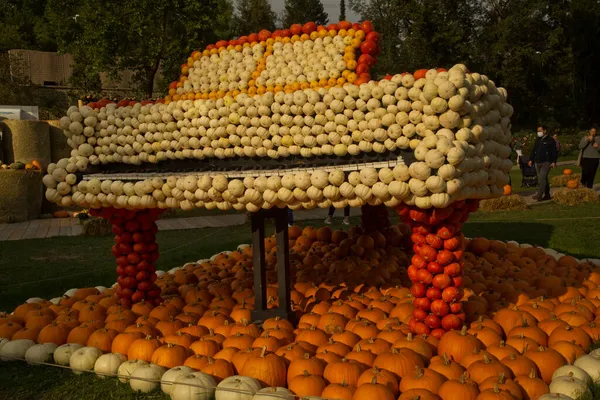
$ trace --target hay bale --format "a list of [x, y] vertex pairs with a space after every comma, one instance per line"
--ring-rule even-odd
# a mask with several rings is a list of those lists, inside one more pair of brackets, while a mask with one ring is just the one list
[[12, 170], [2, 170], [0, 173], [0, 223], [5, 223], [20, 222], [40, 218], [43, 195], [42, 173], [38, 171]]
[[63, 130], [60, 128], [58, 120], [45, 121], [49, 124], [50, 147], [51, 153], [51, 162], [55, 163], [59, 160], [63, 158], [69, 158], [71, 153], [72, 148], [67, 144], [67, 138], [64, 134]]
[[88, 236], [105, 236], [113, 234], [112, 230], [112, 226], [109, 220], [102, 218], [90, 218], [88, 219], [81, 220], [83, 227], [83, 235]]
[[44, 170], [51, 161], [51, 151], [50, 144], [49, 125], [43, 121], [13, 120], [5, 120], [0, 123], [3, 131], [3, 146], [5, 163], [19, 161], [26, 163], [36, 160], [40, 163]]
[[498, 198], [483, 200], [480, 202], [479, 209], [483, 211], [504, 211], [511, 210], [509, 211], [524, 210], [529, 208], [529, 207], [522, 196], [515, 194], [507, 196], [503, 196]]
[[592, 189], [586, 188], [579, 188], [577, 189], [563, 189], [558, 191], [554, 193], [553, 197], [553, 201], [559, 204], [572, 206], [579, 205], [587, 203], [596, 202], [600, 201], [600, 195]]
[[551, 178], [551, 186], [558, 187], [562, 187], [566, 186], [568, 181], [572, 180], [576, 180], [579, 182], [581, 179], [581, 174], [577, 173], [576, 174], [566, 175], [561, 175], [555, 176]]

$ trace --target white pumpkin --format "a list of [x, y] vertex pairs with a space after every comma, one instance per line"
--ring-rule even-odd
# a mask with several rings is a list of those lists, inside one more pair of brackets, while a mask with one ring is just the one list
[[71, 356], [69, 362], [70, 367], [73, 369], [75, 374], [81, 374], [85, 371], [91, 371], [94, 367], [96, 360], [102, 355], [102, 351], [95, 347], [82, 347], [74, 352]]
[[27, 349], [25, 355], [25, 359], [29, 365], [33, 365], [41, 363], [48, 363], [52, 362], [54, 352], [58, 346], [53, 343], [46, 343], [42, 344], [38, 344], [34, 345]]
[[173, 386], [173, 383], [181, 376], [189, 374], [195, 371], [191, 368], [186, 366], [180, 366], [169, 369], [165, 372], [162, 377], [161, 382], [161, 389], [165, 394], [170, 394]]
[[[178, 377], [172, 387], [170, 395], [172, 400], [212, 400], [215, 395], [215, 389], [217, 386], [215, 379], [210, 375], [200, 372], [193, 372], [191, 373], [182, 375]], [[235, 394], [230, 392], [229, 394], [235, 396]]]
[[36, 344], [32, 340], [26, 339], [16, 339], [18, 340], [13, 340], [6, 343], [0, 348], [0, 360], [5, 361], [16, 361], [13, 359], [23, 359], [28, 349]]
[[592, 353], [583, 356], [578, 358], [574, 363], [575, 366], [580, 368], [586, 372], [591, 378], [595, 382], [600, 381], [600, 354], [592, 352]]
[[253, 378], [244, 376], [234, 375], [235, 376], [228, 377], [221, 381], [217, 387], [215, 400], [252, 400], [252, 398], [262, 387], [259, 381]]
[[120, 365], [118, 370], [116, 371], [119, 376], [119, 381], [125, 383], [129, 382], [129, 378], [134, 371], [140, 367], [144, 365], [148, 365], [147, 361], [141, 360], [129, 360]]
[[103, 378], [117, 374], [119, 368], [122, 363], [126, 361], [126, 357], [122, 354], [118, 353], [107, 353], [109, 354], [104, 354], [97, 359], [94, 365], [94, 370], [99, 378]]
[[5, 338], [0, 338], [0, 351], [1, 349], [5, 344], [9, 342], [9, 340]]
[[587, 372], [576, 366], [572, 365], [565, 365], [560, 367], [556, 370], [552, 376], [552, 380], [565, 376], [568, 377], [573, 377], [581, 380], [587, 384], [587, 385], [591, 385], [593, 382], [591, 378]]
[[549, 393], [539, 397], [537, 400], [575, 400], [570, 397], [562, 394], [554, 393]]
[[148, 393], [158, 388], [161, 382], [162, 375], [165, 373], [165, 368], [155, 364], [145, 364], [147, 365], [142, 365], [135, 369], [130, 375], [129, 383], [133, 391], [138, 391], [144, 393]]
[[562, 395], [568, 396], [574, 399], [577, 399], [589, 393], [591, 394], [587, 384], [583, 381], [573, 377], [563, 376], [552, 380], [549, 386], [550, 393], [564, 394]]
[[277, 399], [284, 400], [294, 400], [295, 398], [294, 394], [289, 390], [285, 388], [281, 387], [268, 387], [260, 390], [255, 394], [252, 400], [273, 400]]
[[74, 352], [82, 348], [83, 346], [79, 344], [72, 343], [68, 343], [58, 347], [54, 352], [54, 360], [56, 364], [65, 366], [69, 365], [70, 358]]

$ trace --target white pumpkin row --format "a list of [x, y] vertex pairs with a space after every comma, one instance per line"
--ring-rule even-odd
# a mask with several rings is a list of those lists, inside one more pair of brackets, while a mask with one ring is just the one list
[[576, 359], [573, 365], [565, 365], [557, 369], [552, 376], [552, 380], [549, 386], [550, 394], [539, 398], [542, 400], [554, 399], [563, 400], [576, 400], [583, 397], [588, 398], [592, 398], [590, 386], [600, 382], [600, 349], [596, 349], [587, 354]]
[[127, 360], [122, 354], [116, 353], [103, 354], [97, 347], [84, 347], [78, 344], [66, 344], [59, 347], [52, 343], [36, 344], [32, 340], [22, 339], [10, 341], [0, 338], [0, 361], [24, 360], [33, 365], [44, 363], [54, 363], [58, 365], [71, 368], [76, 375], [93, 371], [99, 378], [116, 377], [123, 383], [128, 383], [134, 391], [149, 393], [159, 388], [173, 400], [204, 399], [226, 400], [234, 395], [239, 399], [258, 400], [275, 399], [294, 399], [294, 394], [284, 388], [264, 388], [256, 379], [242, 376], [232, 376], [223, 380], [218, 384], [212, 376], [192, 369], [186, 366], [181, 366], [169, 369], [141, 360]]

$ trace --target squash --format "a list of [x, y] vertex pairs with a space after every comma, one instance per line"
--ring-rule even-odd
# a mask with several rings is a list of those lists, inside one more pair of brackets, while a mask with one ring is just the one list
[[29, 365], [33, 365], [41, 363], [48, 363], [52, 362], [54, 352], [58, 346], [53, 343], [45, 343], [43, 344], [37, 344], [29, 347], [25, 353], [25, 359]]
[[85, 371], [89, 371], [93, 370], [96, 360], [102, 355], [102, 351], [95, 347], [82, 347], [74, 352], [71, 356], [69, 360], [69, 365], [73, 370], [74, 374], [81, 374]]
[[148, 393], [158, 388], [160, 384], [162, 376], [165, 372], [165, 368], [154, 364], [148, 364], [140, 366], [131, 372], [129, 381], [131, 389], [136, 392]]
[[99, 378], [103, 379], [108, 376], [116, 375], [121, 364], [126, 361], [126, 357], [122, 354], [118, 353], [108, 353], [100, 356], [96, 361], [94, 365], [94, 371]]
[[[215, 390], [217, 384], [213, 377], [207, 374], [200, 372], [194, 372], [187, 374], [183, 374], [176, 379], [171, 390], [171, 400], [187, 400], [191, 399], [198, 400], [209, 400], [215, 398]], [[230, 396], [235, 394], [229, 393]]]

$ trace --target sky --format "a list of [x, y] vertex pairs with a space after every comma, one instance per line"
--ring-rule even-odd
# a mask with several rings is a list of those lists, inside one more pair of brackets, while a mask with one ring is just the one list
[[[325, 12], [328, 14], [330, 23], [334, 23], [339, 21], [339, 0], [321, 0], [324, 7]], [[346, 19], [351, 22], [357, 22], [361, 19], [356, 13], [349, 8], [349, 1], [347, 0], [346, 3]], [[268, 0], [271, 4], [273, 9], [278, 15], [282, 12], [284, 8], [285, 0]]]

